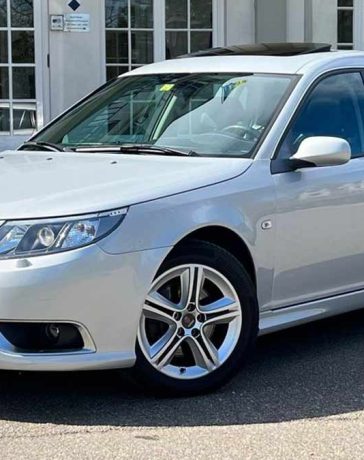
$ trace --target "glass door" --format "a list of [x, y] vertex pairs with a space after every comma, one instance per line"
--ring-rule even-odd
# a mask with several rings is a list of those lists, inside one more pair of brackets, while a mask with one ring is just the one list
[[106, 58], [107, 80], [140, 66], [156, 61], [174, 58], [184, 54], [224, 44], [224, 2], [217, 0], [105, 0], [106, 52]]
[[37, 128], [35, 68], [34, 25], [33, 0], [0, 0], [0, 135], [30, 135]]
[[166, 49], [165, 54], [167, 59], [175, 58], [181, 55], [213, 47], [213, 4], [212, 0], [165, 0], [165, 11]]
[[107, 78], [108, 80], [139, 66], [151, 63], [154, 59], [154, 27], [153, 0], [105, 0], [106, 41], [106, 56]]
[[337, 20], [338, 24], [337, 33], [337, 49], [346, 50], [350, 50], [354, 48], [354, 0], [338, 0], [338, 15]]

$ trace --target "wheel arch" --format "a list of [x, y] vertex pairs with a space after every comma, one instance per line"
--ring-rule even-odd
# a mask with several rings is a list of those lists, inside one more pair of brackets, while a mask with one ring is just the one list
[[256, 270], [252, 254], [248, 246], [242, 238], [235, 232], [227, 227], [216, 225], [210, 225], [197, 229], [186, 235], [174, 245], [174, 249], [192, 240], [200, 240], [215, 244], [220, 247], [226, 250], [236, 257], [245, 268], [253, 283], [256, 289], [257, 283]]

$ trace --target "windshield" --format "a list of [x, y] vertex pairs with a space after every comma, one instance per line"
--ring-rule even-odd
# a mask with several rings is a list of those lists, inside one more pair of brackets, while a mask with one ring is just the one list
[[197, 155], [251, 157], [255, 146], [262, 136], [290, 85], [293, 77], [278, 75], [256, 74], [215, 74], [173, 74], [134, 76], [120, 78], [105, 87], [71, 110], [35, 137], [32, 141], [56, 144], [65, 149], [88, 147], [118, 146], [134, 144], [151, 145], [173, 149], [192, 151]]

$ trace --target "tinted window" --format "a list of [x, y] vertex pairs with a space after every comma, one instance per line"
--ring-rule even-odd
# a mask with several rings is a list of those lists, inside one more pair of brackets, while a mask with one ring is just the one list
[[344, 74], [330, 76], [321, 81], [310, 94], [303, 107], [294, 121], [283, 143], [279, 154], [279, 158], [287, 158], [296, 153], [301, 142], [306, 138], [314, 136], [330, 136], [343, 138], [347, 140], [351, 146], [353, 158], [363, 155], [363, 142], [364, 88], [360, 73], [346, 73]]

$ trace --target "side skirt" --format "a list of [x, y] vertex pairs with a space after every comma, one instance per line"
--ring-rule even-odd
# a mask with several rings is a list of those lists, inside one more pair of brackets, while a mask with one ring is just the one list
[[364, 308], [364, 290], [343, 294], [328, 298], [310, 302], [298, 305], [271, 310], [261, 312], [259, 326], [260, 331], [258, 335], [263, 335], [313, 321], [329, 317]]

